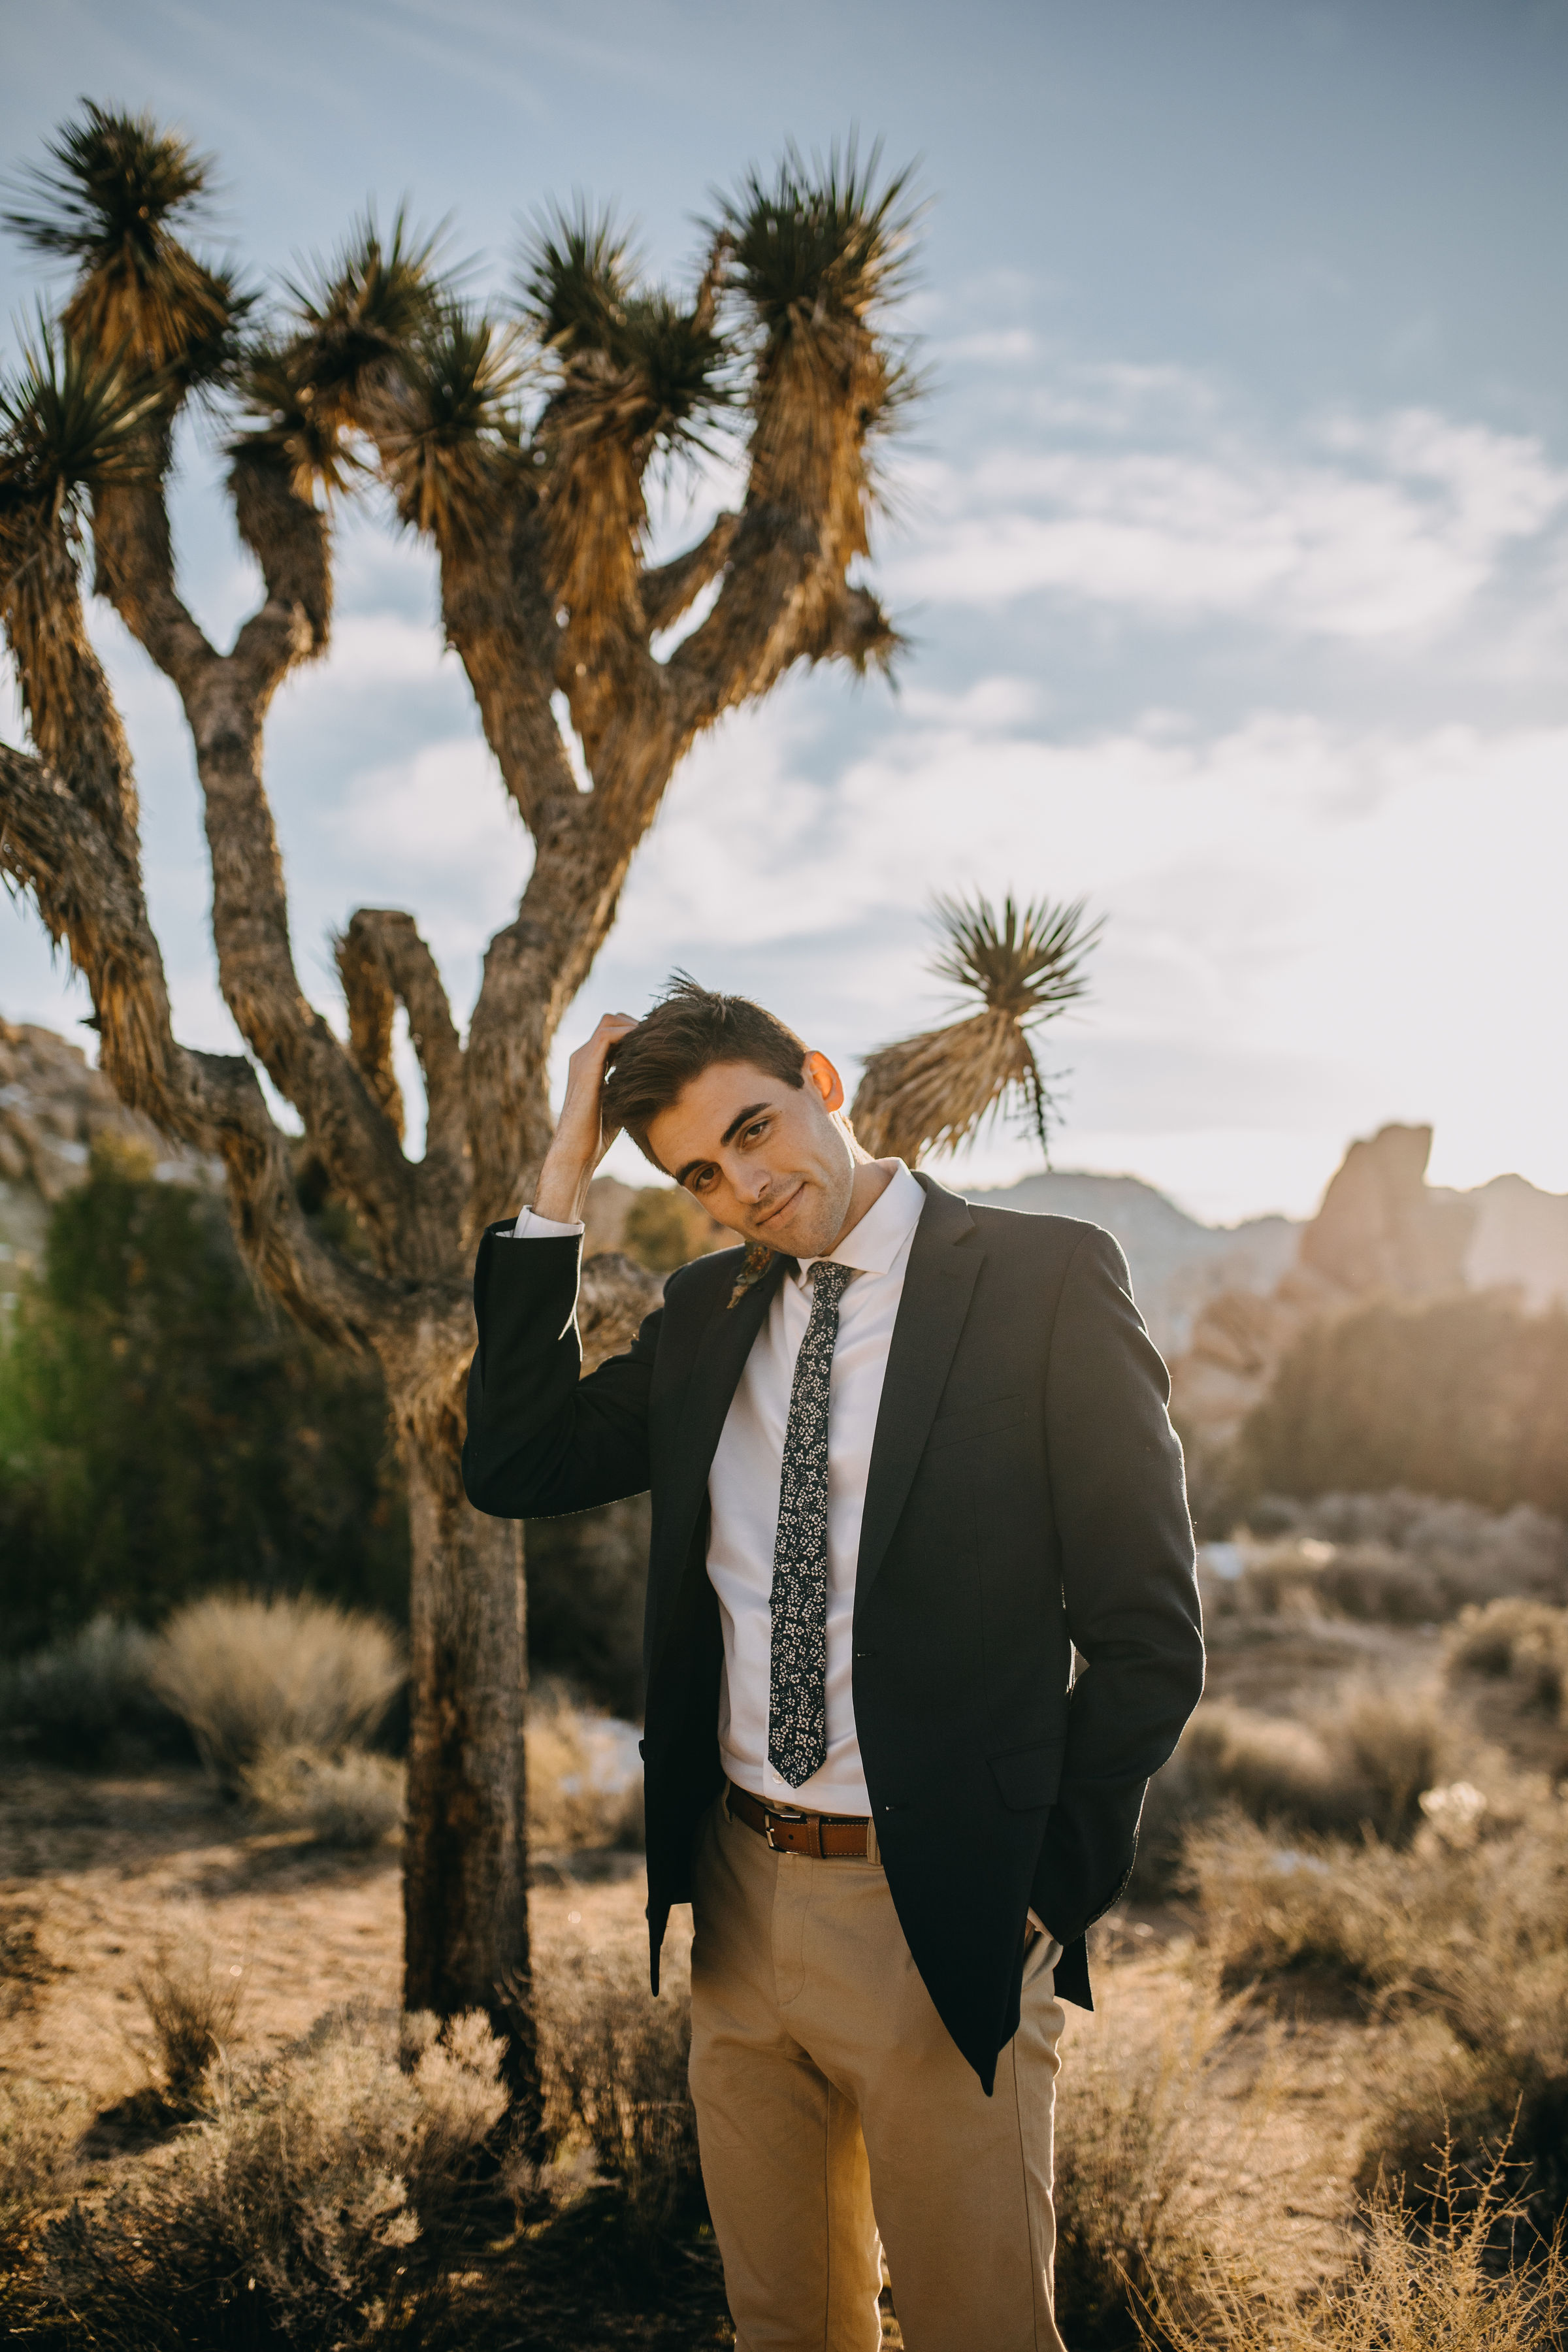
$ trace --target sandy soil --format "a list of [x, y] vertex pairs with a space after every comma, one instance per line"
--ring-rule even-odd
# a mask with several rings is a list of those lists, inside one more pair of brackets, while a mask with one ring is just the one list
[[[149, 2082], [151, 2042], [135, 1979], [164, 1942], [206, 1941], [218, 1968], [241, 1970], [236, 2050], [259, 2055], [297, 2037], [328, 2007], [358, 1995], [393, 2005], [400, 1993], [401, 1893], [395, 1850], [359, 1858], [312, 1847], [297, 1837], [247, 1833], [243, 1817], [215, 1799], [195, 1769], [102, 1779], [44, 1768], [12, 1768], [0, 1786], [0, 1920], [11, 1972], [0, 1979], [0, 2072], [73, 2088], [100, 2111]], [[618, 1941], [643, 1933], [641, 1874], [615, 1883], [539, 1885], [531, 1896], [537, 1933]]]

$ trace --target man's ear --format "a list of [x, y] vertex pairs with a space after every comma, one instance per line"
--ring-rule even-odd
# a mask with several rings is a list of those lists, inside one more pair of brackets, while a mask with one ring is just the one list
[[842, 1081], [834, 1066], [825, 1055], [814, 1050], [807, 1055], [804, 1067], [805, 1078], [820, 1093], [826, 1111], [833, 1112], [839, 1110], [847, 1100]]

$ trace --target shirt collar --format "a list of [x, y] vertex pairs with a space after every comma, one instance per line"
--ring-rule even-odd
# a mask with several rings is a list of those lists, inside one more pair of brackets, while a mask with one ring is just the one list
[[[886, 1274], [893, 1271], [909, 1246], [925, 1205], [925, 1195], [911, 1171], [901, 1160], [892, 1160], [893, 1177], [869, 1209], [826, 1258], [867, 1274]], [[810, 1270], [819, 1260], [809, 1258], [801, 1260], [794, 1279], [805, 1287]]]

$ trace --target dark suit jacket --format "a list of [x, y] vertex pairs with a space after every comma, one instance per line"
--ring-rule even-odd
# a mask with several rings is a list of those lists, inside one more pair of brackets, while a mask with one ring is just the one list
[[[856, 1726], [889, 1885], [913, 1958], [948, 2030], [989, 2091], [998, 2053], [1016, 2030], [1027, 1908], [1065, 1941], [1058, 1991], [1089, 2005], [1083, 1933], [1126, 1885], [1146, 1780], [1169, 1756], [1202, 1688], [1203, 1646], [1181, 1453], [1167, 1416], [1168, 1377], [1132, 1304], [1123, 1255], [1109, 1234], [1079, 1221], [971, 1206], [921, 1175], [927, 1201], [911, 1245], [869, 1464], [853, 1621]], [[645, 1654], [648, 1905], [654, 1977], [669, 1906], [689, 1898], [692, 1835], [721, 1784], [717, 1730], [722, 1633], [706, 1564], [709, 1470], [744, 1361], [784, 1269], [779, 1262], [731, 1304], [742, 1253], [720, 1252], [678, 1270], [630, 1349], [582, 1381], [574, 1313], [580, 1244], [566, 1238], [513, 1243], [499, 1226], [483, 1237], [475, 1276], [479, 1343], [470, 1375], [464, 1479], [480, 1510], [521, 1517], [574, 1512], [652, 1487], [653, 1518]], [[1071, 1679], [1074, 1644], [1088, 1665]]]

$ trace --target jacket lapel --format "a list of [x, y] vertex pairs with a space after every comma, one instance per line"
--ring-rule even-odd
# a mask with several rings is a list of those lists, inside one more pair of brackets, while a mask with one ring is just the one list
[[857, 1618], [879, 1570], [921, 1460], [963, 1327], [984, 1255], [973, 1219], [963, 1201], [916, 1171], [928, 1200], [913, 1238], [889, 1355], [868, 1477], [856, 1585]]

